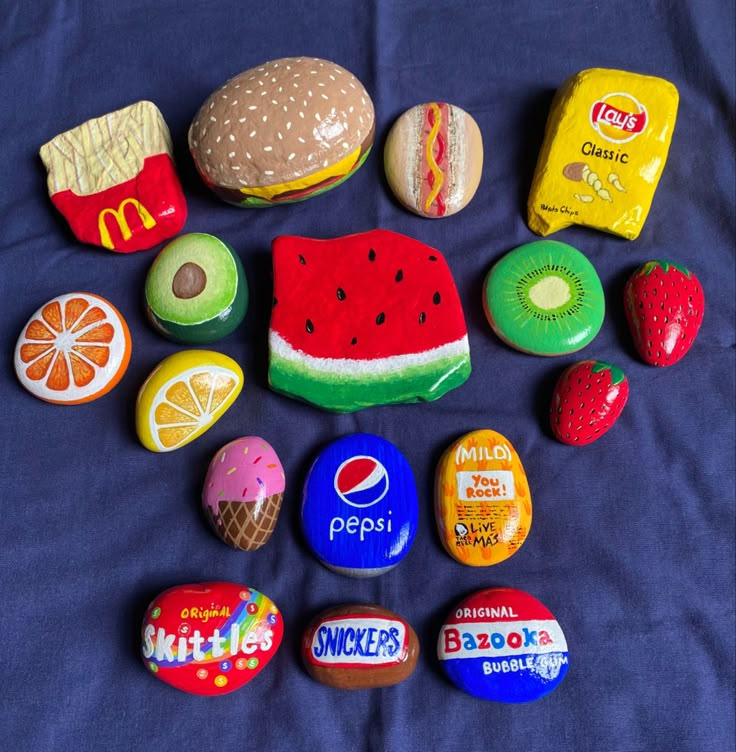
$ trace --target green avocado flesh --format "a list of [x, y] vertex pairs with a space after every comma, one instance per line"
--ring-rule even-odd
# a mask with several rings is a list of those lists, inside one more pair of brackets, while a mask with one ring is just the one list
[[278, 392], [301, 399], [328, 410], [345, 413], [380, 404], [405, 403], [436, 400], [449, 391], [462, 385], [468, 378], [471, 372], [470, 353], [443, 358], [420, 366], [408, 366], [397, 372], [355, 375], [327, 373], [305, 367], [304, 364], [277, 357], [272, 352], [269, 370], [269, 380], [271, 388]]
[[229, 246], [215, 237], [204, 233], [192, 233], [178, 237], [164, 248], [154, 262], [147, 276], [145, 288], [146, 307], [150, 320], [161, 333], [173, 340], [189, 344], [201, 344], [215, 341], [232, 332], [242, 320], [247, 309], [248, 293], [244, 271], [237, 255]]

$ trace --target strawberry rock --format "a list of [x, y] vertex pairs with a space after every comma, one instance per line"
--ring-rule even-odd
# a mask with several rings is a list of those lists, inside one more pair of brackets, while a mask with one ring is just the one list
[[554, 435], [560, 442], [571, 445], [587, 445], [598, 439], [609, 430], [618, 419], [628, 399], [629, 385], [626, 376], [618, 367], [602, 361], [586, 360], [571, 365], [561, 375], [554, 390], [550, 410], [550, 423]]
[[656, 366], [669, 366], [681, 359], [691, 348], [702, 323], [705, 301], [702, 287], [696, 276], [684, 267], [667, 261], [655, 260], [642, 265], [627, 281], [624, 292], [625, 310], [630, 330], [638, 353], [646, 363]]

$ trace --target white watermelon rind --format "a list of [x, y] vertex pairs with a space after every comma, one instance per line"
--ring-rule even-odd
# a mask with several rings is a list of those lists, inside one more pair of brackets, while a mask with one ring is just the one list
[[450, 343], [422, 352], [367, 360], [314, 357], [295, 349], [273, 330], [269, 333], [270, 362], [269, 367], [269, 382], [272, 389], [334, 412], [351, 412], [374, 405], [433, 401], [463, 384], [472, 372], [467, 335]]

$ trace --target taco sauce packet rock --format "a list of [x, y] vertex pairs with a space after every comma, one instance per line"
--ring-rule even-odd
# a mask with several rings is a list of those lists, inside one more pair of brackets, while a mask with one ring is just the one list
[[584, 225], [630, 239], [638, 237], [649, 212], [652, 200], [666, 161], [675, 124], [679, 98], [676, 87], [665, 79], [616, 70], [594, 68], [582, 71], [568, 79], [557, 92], [551, 107], [528, 201], [529, 228], [536, 233], [545, 236], [572, 225]]

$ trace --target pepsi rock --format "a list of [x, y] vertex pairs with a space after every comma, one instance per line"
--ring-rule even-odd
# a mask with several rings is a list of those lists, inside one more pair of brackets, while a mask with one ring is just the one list
[[419, 654], [419, 641], [413, 628], [399, 615], [377, 605], [351, 604], [331, 608], [315, 617], [305, 631], [302, 642], [302, 657], [307, 672], [319, 682], [340, 689], [359, 689], [391, 686], [407, 679], [414, 671]]
[[482, 699], [507, 703], [523, 703], [542, 698], [554, 690], [564, 678], [568, 669], [568, 652], [566, 640], [559, 623], [545, 606], [529, 594], [512, 588], [491, 588], [475, 593], [459, 603], [445, 621], [440, 631], [437, 648], [438, 659], [452, 682], [467, 693]]
[[387, 440], [371, 434], [353, 434], [339, 439], [326, 447], [313, 463], [305, 482], [302, 507], [302, 524], [306, 540], [319, 560], [330, 569], [349, 576], [364, 577], [380, 575], [397, 565], [409, 551], [416, 535], [418, 516], [417, 491], [410, 466], [399, 450]]

